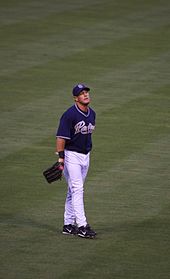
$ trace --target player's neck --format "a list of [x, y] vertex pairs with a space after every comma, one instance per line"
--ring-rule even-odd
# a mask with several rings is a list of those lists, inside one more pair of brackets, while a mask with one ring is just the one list
[[86, 105], [76, 102], [78, 103], [76, 103], [78, 107], [81, 111], [86, 112], [88, 111], [88, 105]]

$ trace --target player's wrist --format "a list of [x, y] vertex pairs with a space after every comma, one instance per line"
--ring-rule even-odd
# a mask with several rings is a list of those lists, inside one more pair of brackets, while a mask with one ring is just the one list
[[59, 151], [58, 154], [59, 158], [64, 160], [65, 154], [64, 153], [64, 149], [63, 151]]
[[54, 153], [57, 155], [58, 155], [59, 159], [58, 157], [58, 162], [65, 164], [64, 163], [64, 156], [65, 158], [64, 154], [65, 156], [64, 151], [59, 151]]
[[64, 159], [65, 156], [64, 151], [59, 151], [57, 152], [56, 150], [55, 154], [59, 156], [59, 158]]

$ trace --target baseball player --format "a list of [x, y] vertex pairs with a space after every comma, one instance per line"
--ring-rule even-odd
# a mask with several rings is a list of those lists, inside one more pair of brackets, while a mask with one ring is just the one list
[[91, 89], [83, 84], [77, 84], [72, 91], [75, 103], [74, 105], [64, 112], [60, 120], [59, 126], [56, 135], [56, 151], [59, 156], [58, 162], [64, 163], [64, 175], [68, 185], [68, 189], [65, 204], [63, 234], [76, 234], [81, 237], [86, 238], [94, 238], [96, 234], [91, 228], [87, 222], [84, 206], [84, 182], [89, 168], [90, 152], [92, 148], [92, 142], [91, 135], [95, 128], [95, 112], [89, 106], [90, 100], [89, 91]]

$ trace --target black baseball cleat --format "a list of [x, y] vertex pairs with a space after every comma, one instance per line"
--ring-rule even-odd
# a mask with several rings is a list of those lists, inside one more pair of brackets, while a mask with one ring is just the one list
[[63, 229], [62, 233], [64, 234], [71, 235], [76, 235], [77, 233], [77, 227], [74, 225], [70, 224], [69, 225], [65, 225], [64, 224]]
[[95, 238], [96, 234], [96, 232], [92, 230], [90, 226], [89, 225], [88, 223], [86, 226], [82, 226], [78, 228], [77, 235], [84, 238]]

